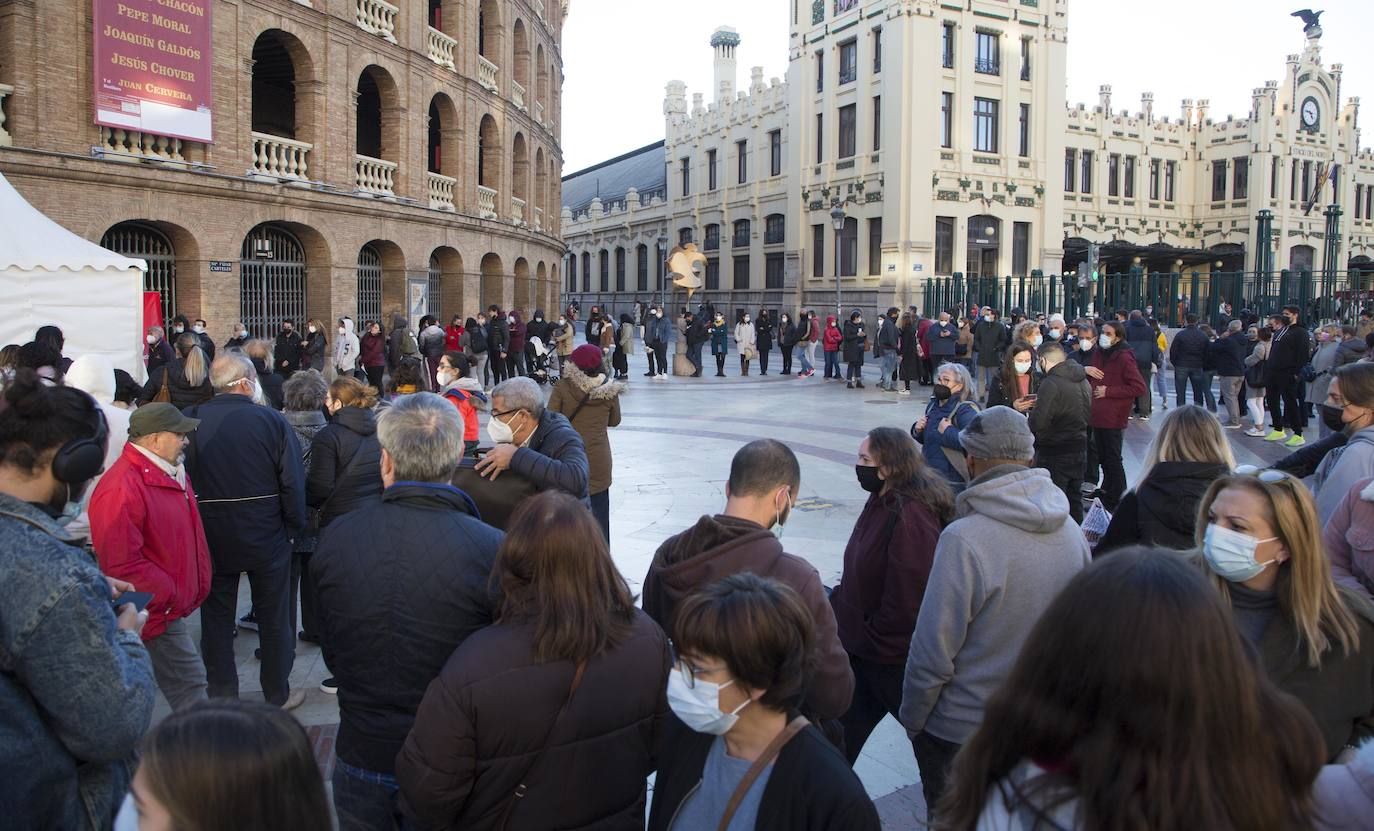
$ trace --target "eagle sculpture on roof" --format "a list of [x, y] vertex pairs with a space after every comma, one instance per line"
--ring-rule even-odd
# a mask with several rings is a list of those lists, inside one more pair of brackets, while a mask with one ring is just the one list
[[1304, 23], [1304, 33], [1311, 37], [1319, 37], [1321, 33], [1319, 22], [1320, 15], [1324, 13], [1322, 10], [1316, 11], [1309, 9], [1303, 9], [1292, 13], [1291, 16], [1301, 18]]
[[702, 287], [702, 280], [697, 274], [698, 270], [705, 267], [706, 257], [696, 249], [695, 244], [689, 243], [681, 246], [676, 246], [670, 251], [667, 263], [668, 276], [674, 285], [686, 289], [688, 301], [694, 292]]

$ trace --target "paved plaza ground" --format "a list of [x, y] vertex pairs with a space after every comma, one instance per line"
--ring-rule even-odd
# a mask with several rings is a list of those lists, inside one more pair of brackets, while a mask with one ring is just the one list
[[[924, 410], [930, 389], [917, 387], [909, 398], [876, 389], [876, 366], [868, 366], [868, 387], [850, 391], [841, 383], [771, 375], [740, 378], [734, 355], [727, 363], [728, 377], [646, 379], [643, 353], [632, 360], [630, 392], [622, 399], [623, 424], [610, 432], [614, 458], [614, 483], [611, 489], [612, 556], [637, 593], [655, 550], [664, 539], [690, 526], [702, 514], [721, 510], [731, 457], [742, 444], [764, 436], [788, 442], [802, 462], [800, 498], [783, 535], [784, 548], [812, 562], [828, 585], [840, 578], [844, 547], [866, 498], [855, 479], [856, 450], [867, 430], [879, 426], [908, 427]], [[914, 757], [903, 729], [889, 716], [874, 733], [856, 767], [889, 829], [919, 828], [925, 814]], [[294, 713], [309, 728], [326, 775], [333, 764], [332, 742], [339, 717], [336, 697], [319, 691], [318, 685], [328, 674], [317, 646], [298, 642], [291, 684], [306, 689], [306, 703]], [[255, 632], [241, 632], [235, 643], [244, 698], [260, 695]], [[1227, 429], [1239, 463], [1265, 464], [1285, 455], [1282, 448]], [[1150, 422], [1131, 421], [1124, 442], [1128, 481], [1134, 482], [1152, 434]], [[249, 609], [247, 580], [241, 585], [240, 613]], [[1156, 396], [1155, 421], [1164, 413]], [[156, 718], [168, 712], [161, 698]]]

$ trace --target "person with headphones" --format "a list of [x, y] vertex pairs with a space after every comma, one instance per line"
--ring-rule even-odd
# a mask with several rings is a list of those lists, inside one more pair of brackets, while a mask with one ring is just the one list
[[5, 390], [0, 406], [0, 575], [0, 608], [4, 608], [0, 642], [0, 747], [21, 749], [0, 755], [0, 782], [4, 783], [7, 828], [109, 828], [128, 788], [137, 745], [150, 723], [156, 694], [151, 659], [139, 635], [148, 616], [138, 602], [117, 602], [135, 586], [102, 576], [95, 563], [65, 534], [65, 526], [76, 516], [84, 489], [103, 467], [108, 432], [103, 416], [90, 395], [70, 387], [47, 387], [31, 369], [21, 369]]
[[155, 402], [140, 407], [129, 420], [129, 441], [95, 487], [89, 509], [92, 542], [103, 573], [131, 581], [153, 595], [148, 604], [149, 620], [141, 634], [150, 654], [158, 686], [175, 711], [207, 698], [206, 669], [186, 620], [202, 604], [210, 591], [212, 568], [210, 554], [194, 491], [190, 488], [184, 464], [186, 446], [199, 421], [183, 415], [173, 404]]

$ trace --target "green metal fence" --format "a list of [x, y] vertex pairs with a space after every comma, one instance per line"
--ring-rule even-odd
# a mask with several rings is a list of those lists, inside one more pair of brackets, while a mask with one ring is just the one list
[[1077, 275], [1046, 275], [1038, 271], [1022, 277], [966, 277], [959, 272], [949, 277], [925, 277], [923, 313], [931, 316], [941, 310], [990, 306], [1005, 315], [1016, 308], [1027, 314], [1061, 312], [1069, 320], [1091, 314], [1110, 315], [1120, 310], [1153, 308], [1163, 326], [1182, 326], [1185, 314], [1195, 313], [1203, 320], [1219, 324], [1222, 303], [1230, 303], [1234, 314], [1247, 309], [1259, 315], [1272, 314], [1288, 304], [1301, 306], [1304, 320], [1353, 322], [1362, 307], [1374, 307], [1374, 271], [1354, 271], [1325, 274], [1308, 271], [1252, 272], [1148, 272], [1136, 267], [1129, 272], [1104, 274], [1081, 288]]

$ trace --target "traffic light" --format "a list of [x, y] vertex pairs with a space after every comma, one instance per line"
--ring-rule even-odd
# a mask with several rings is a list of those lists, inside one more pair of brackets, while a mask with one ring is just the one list
[[1088, 252], [1087, 268], [1092, 282], [1097, 282], [1099, 278], [1099, 246], [1095, 243], [1089, 243]]

